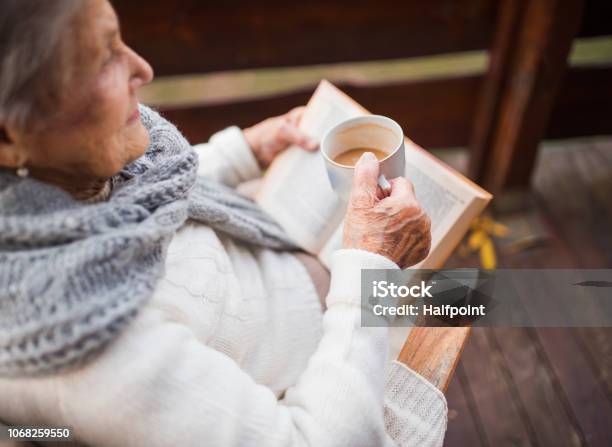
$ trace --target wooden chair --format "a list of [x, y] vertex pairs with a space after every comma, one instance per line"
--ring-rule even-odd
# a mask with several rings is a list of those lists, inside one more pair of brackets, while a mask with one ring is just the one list
[[467, 327], [450, 328], [442, 327], [413, 327], [398, 357], [398, 361], [402, 362], [428, 380], [444, 393], [447, 389], [470, 333], [471, 328]]

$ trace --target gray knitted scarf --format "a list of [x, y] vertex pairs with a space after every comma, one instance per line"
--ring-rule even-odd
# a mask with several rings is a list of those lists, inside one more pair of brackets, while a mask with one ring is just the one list
[[196, 153], [175, 127], [150, 109], [141, 106], [142, 121], [150, 135], [150, 146], [142, 157], [128, 165], [113, 179], [113, 192], [108, 201], [95, 204], [81, 203], [59, 188], [28, 178], [21, 178], [9, 173], [0, 173], [0, 376], [19, 376], [55, 372], [78, 364], [94, 355], [125, 328], [152, 295], [158, 280], [163, 274], [166, 248], [176, 230], [190, 218], [247, 243], [278, 249], [296, 248], [280, 227], [253, 202], [229, 188], [196, 175], [198, 160]]

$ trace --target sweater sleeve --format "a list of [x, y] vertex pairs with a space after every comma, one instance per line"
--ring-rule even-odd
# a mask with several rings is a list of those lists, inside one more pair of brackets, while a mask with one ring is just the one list
[[387, 433], [395, 442], [397, 446], [442, 447], [447, 424], [447, 406], [446, 399], [442, 392], [420, 375], [400, 362], [394, 361], [391, 366], [386, 382], [384, 416]]
[[[146, 308], [122, 335], [100, 355], [82, 368], [52, 377], [11, 380], [0, 378], [0, 416], [13, 423], [72, 427], [76, 439], [88, 445], [127, 446], [209, 445], [214, 446], [347, 446], [386, 446], [392, 442], [386, 432], [386, 427], [397, 426], [402, 439], [415, 434], [410, 427], [423, 423], [430, 430], [425, 412], [419, 412], [418, 405], [405, 403], [411, 397], [400, 390], [396, 408], [388, 407], [404, 422], [395, 425], [384, 411], [385, 368], [387, 351], [387, 327], [362, 327], [360, 323], [360, 270], [367, 268], [398, 268], [395, 264], [381, 256], [358, 250], [340, 250], [333, 254], [330, 291], [327, 299], [328, 309], [323, 318], [323, 336], [306, 369], [280, 402], [270, 389], [257, 383], [229, 357], [201, 343], [190, 329], [157, 308]], [[397, 384], [406, 376], [399, 370]], [[405, 413], [416, 409], [417, 418]]]
[[233, 126], [216, 133], [210, 138], [209, 142], [195, 145], [194, 148], [199, 157], [199, 165], [198, 174], [208, 177], [232, 187], [236, 186], [241, 183], [261, 176], [261, 170], [240, 128]]

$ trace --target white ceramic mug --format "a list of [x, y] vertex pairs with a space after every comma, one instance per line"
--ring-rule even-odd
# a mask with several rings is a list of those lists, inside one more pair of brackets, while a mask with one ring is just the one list
[[340, 164], [334, 161], [338, 155], [348, 150], [360, 147], [374, 148], [387, 153], [386, 157], [379, 161], [380, 165], [380, 174], [378, 182], [384, 191], [390, 191], [389, 179], [405, 175], [405, 152], [403, 131], [397, 122], [387, 117], [378, 115], [367, 115], [346, 120], [329, 129], [322, 138], [321, 150], [325, 163], [327, 172], [332, 188], [343, 200], [348, 201], [351, 189], [354, 171], [354, 167]]

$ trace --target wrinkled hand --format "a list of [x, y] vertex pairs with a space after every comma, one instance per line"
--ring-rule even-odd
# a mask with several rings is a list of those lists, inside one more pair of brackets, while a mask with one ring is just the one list
[[430, 219], [417, 201], [413, 186], [407, 179], [400, 177], [390, 180], [392, 189], [388, 197], [384, 196], [377, 184], [379, 173], [379, 163], [372, 153], [364, 153], [356, 165], [351, 193], [344, 226], [343, 241], [343, 248], [355, 248], [365, 250], [388, 257], [402, 268], [406, 268], [423, 260], [429, 252], [431, 242]]
[[246, 140], [250, 146], [260, 166], [264, 168], [268, 166], [278, 154], [291, 145], [295, 144], [309, 151], [315, 151], [318, 147], [318, 143], [309, 137], [298, 128], [299, 123], [306, 107], [301, 106], [293, 109], [289, 112], [283, 115], [269, 118], [258, 124], [243, 130], [244, 135]]

